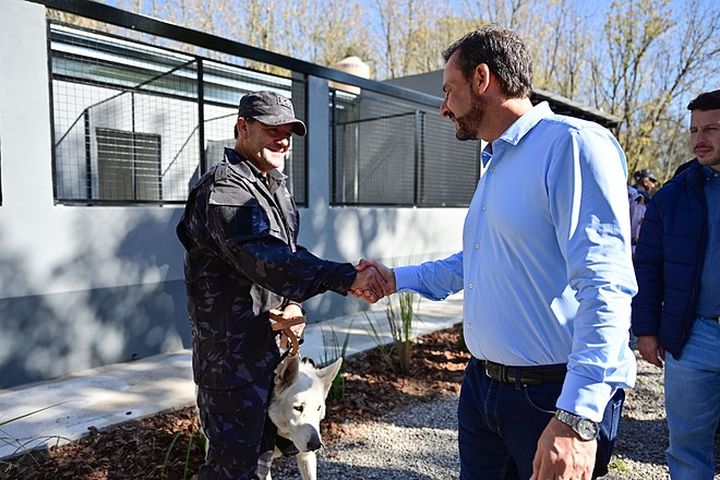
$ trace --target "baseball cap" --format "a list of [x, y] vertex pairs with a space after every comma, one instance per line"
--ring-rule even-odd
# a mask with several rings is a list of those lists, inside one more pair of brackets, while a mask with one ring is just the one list
[[290, 99], [286, 97], [271, 91], [258, 91], [249, 93], [243, 96], [240, 101], [238, 115], [239, 117], [255, 119], [265, 124], [274, 126], [288, 124], [293, 124], [293, 131], [296, 135], [305, 136], [307, 132], [307, 128], [303, 122], [295, 117], [293, 105]]
[[636, 181], [638, 181], [644, 178], [649, 178], [651, 181], [656, 182], [658, 181], [656, 177], [655, 177], [650, 169], [641, 169], [643, 170], [636, 171], [633, 176]]

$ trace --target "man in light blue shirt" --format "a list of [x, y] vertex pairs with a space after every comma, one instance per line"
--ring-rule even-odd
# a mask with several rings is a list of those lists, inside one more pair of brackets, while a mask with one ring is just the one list
[[445, 52], [443, 115], [454, 122], [459, 140], [480, 139], [489, 142], [481, 157], [487, 168], [472, 199], [464, 225], [463, 251], [445, 259], [391, 270], [376, 262], [364, 261], [359, 268], [376, 267], [395, 290], [411, 290], [436, 301], [464, 288], [464, 336], [471, 355], [459, 401], [459, 442], [462, 480], [486, 478], [587, 478], [604, 474], [614, 444], [624, 393], [622, 389], [635, 385], [635, 358], [629, 347], [630, 302], [637, 289], [632, 265], [626, 182], [627, 168], [623, 151], [610, 132], [594, 123], [553, 114], [547, 103], [531, 106], [531, 61], [525, 45], [514, 32], [491, 25], [462, 37]]

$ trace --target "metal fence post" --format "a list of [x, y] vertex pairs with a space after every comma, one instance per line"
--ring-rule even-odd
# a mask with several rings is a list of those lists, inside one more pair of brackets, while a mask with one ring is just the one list
[[421, 182], [420, 173], [421, 151], [421, 144], [422, 116], [423, 112], [416, 108], [414, 115], [414, 171], [413, 194], [413, 205], [418, 206], [420, 187], [420, 180]]
[[200, 177], [207, 171], [207, 161], [205, 149], [205, 136], [204, 113], [204, 101], [203, 60], [196, 56], [197, 68], [197, 82], [198, 104], [198, 139], [200, 159]]

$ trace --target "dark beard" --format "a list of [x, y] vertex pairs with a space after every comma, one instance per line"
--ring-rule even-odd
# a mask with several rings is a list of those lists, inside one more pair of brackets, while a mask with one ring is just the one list
[[456, 138], [461, 141], [472, 140], [477, 140], [477, 132], [485, 112], [484, 103], [483, 99], [478, 95], [473, 92], [470, 92], [472, 107], [466, 114], [461, 117], [456, 117], [457, 126], [456, 133]]

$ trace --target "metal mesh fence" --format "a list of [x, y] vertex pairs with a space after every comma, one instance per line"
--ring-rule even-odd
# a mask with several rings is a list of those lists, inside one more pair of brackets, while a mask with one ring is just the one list
[[[237, 100], [246, 92], [262, 89], [275, 90], [293, 99], [298, 118], [305, 119], [306, 82], [303, 74], [271, 67], [272, 74], [236, 65], [244, 59], [237, 57], [231, 62], [214, 60], [130, 40], [125, 36], [100, 33], [51, 23], [50, 40], [53, 110], [55, 197], [59, 203], [76, 204], [182, 203], [202, 172], [222, 159], [224, 147], [233, 147]], [[333, 205], [468, 206], [479, 174], [477, 143], [457, 143], [451, 123], [441, 120], [432, 106], [352, 87], [331, 90], [330, 156], [333, 172]], [[300, 206], [307, 205], [306, 138], [293, 137], [293, 150], [284, 168], [296, 200]]]
[[331, 143], [330, 152], [333, 168], [333, 203], [337, 205], [390, 205], [436, 207], [456, 207], [469, 205], [479, 174], [479, 142], [457, 142], [452, 124], [440, 118], [437, 111], [426, 105], [401, 100], [385, 95], [372, 92], [360, 92], [356, 89], [353, 93], [342, 90], [330, 90]]
[[460, 141], [456, 139], [454, 125], [449, 120], [440, 117], [437, 111], [431, 111], [423, 115], [422, 132], [420, 136], [422, 140], [419, 171], [421, 178], [419, 185], [418, 200], [418, 206], [462, 207], [469, 205], [476, 187], [480, 174], [480, 159], [481, 147], [479, 141]]
[[[293, 98], [299, 119], [305, 116], [305, 76], [297, 75], [288, 78], [209, 60], [103, 34], [76, 29], [52, 23], [50, 33], [54, 145], [55, 201], [72, 204], [128, 204], [184, 202], [192, 185], [206, 168], [221, 160], [224, 147], [233, 147], [237, 104], [242, 95], [252, 90], [271, 89]], [[296, 139], [287, 170], [297, 203], [304, 204], [306, 196], [305, 139]]]
[[[441, 99], [416, 91], [400, 89], [391, 84], [355, 79], [344, 73], [220, 37], [121, 10], [102, 3], [46, 1], [41, 3], [59, 5], [64, 14], [55, 17], [72, 20], [112, 34], [65, 26], [53, 21], [49, 29], [52, 82], [55, 194], [57, 202], [86, 204], [117, 202], [124, 204], [182, 202], [198, 174], [221, 159], [224, 146], [232, 146], [236, 104], [242, 94], [263, 88], [274, 90], [292, 98], [299, 118], [306, 119], [306, 75], [330, 80], [330, 156], [332, 172], [332, 205], [468, 206], [479, 175], [479, 143], [456, 141], [452, 124], [439, 118], [436, 111]], [[305, 138], [297, 138], [285, 169], [298, 204], [307, 205], [307, 166]], [[572, 102], [550, 94], [535, 92], [533, 101], [546, 99], [560, 111], [612, 125], [620, 120], [595, 111], [588, 112]], [[420, 79], [405, 84], [415, 89]]]

